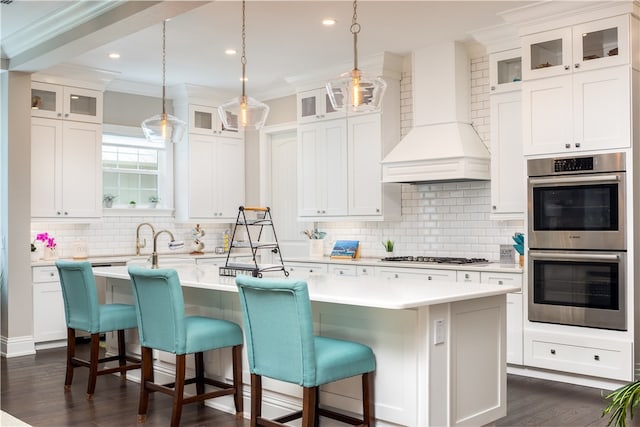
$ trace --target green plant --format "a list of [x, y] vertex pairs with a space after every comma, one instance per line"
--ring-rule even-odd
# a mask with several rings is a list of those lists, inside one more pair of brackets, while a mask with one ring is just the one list
[[382, 242], [383, 247], [384, 247], [386, 252], [393, 252], [394, 248], [394, 243], [392, 240], [388, 239], [388, 240]]
[[132, 200], [129, 203], [129, 207], [133, 207], [132, 208], [136, 207], [136, 201]]
[[158, 203], [160, 201], [160, 197], [156, 195], [151, 195], [153, 196], [149, 196], [148, 201], [151, 203]]
[[30, 245], [31, 252], [36, 252], [37, 250], [37, 248], [33, 242]]
[[113, 202], [117, 197], [118, 196], [109, 193], [105, 193], [103, 196], [103, 202]]
[[635, 408], [640, 404], [640, 381], [634, 381], [623, 386], [613, 391], [604, 398], [609, 401], [608, 406], [603, 410], [602, 417], [609, 415], [609, 420], [606, 426], [626, 427], [627, 423], [627, 413], [629, 420], [632, 420]]
[[314, 229], [312, 230], [304, 230], [302, 233], [306, 235], [309, 239], [315, 240], [324, 239], [326, 235], [326, 232], [319, 231], [318, 229]]

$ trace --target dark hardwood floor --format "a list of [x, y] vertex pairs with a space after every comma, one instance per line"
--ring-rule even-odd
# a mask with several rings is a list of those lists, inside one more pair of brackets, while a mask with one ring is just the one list
[[[102, 376], [98, 378], [96, 392], [92, 401], [84, 399], [88, 369], [76, 369], [72, 389], [65, 393], [63, 388], [65, 367], [65, 348], [40, 351], [34, 356], [27, 356], [1, 360], [1, 391], [0, 400], [2, 410], [34, 426], [137, 426], [136, 419], [139, 387], [137, 383], [120, 381], [116, 376]], [[590, 388], [510, 375], [508, 379], [508, 416], [495, 422], [497, 426], [606, 426], [606, 419], [601, 418], [601, 411], [605, 405], [599, 389]], [[249, 420], [237, 420], [235, 416], [207, 407], [194, 404], [183, 407], [181, 426], [249, 427]], [[147, 426], [168, 426], [171, 410], [170, 397], [156, 393], [151, 396]], [[78, 352], [87, 352], [87, 343], [79, 343]], [[245, 410], [250, 410], [247, 404]]]

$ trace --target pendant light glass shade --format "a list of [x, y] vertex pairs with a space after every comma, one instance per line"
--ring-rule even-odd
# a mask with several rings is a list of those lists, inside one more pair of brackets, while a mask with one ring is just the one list
[[335, 79], [329, 81], [326, 85], [327, 92], [333, 108], [338, 111], [342, 111], [349, 110], [355, 112], [367, 112], [379, 110], [381, 108], [383, 96], [387, 86], [385, 81], [380, 77], [369, 76], [358, 68], [358, 61], [357, 38], [361, 28], [360, 24], [357, 21], [357, 0], [353, 1], [353, 14], [352, 23], [350, 30], [353, 35], [354, 65], [352, 70], [342, 74]]
[[185, 122], [170, 114], [162, 113], [148, 118], [142, 122], [141, 126], [145, 136], [150, 142], [163, 143], [170, 142], [175, 143], [180, 142], [186, 130], [186, 124]]
[[269, 107], [252, 97], [244, 96], [240, 96], [234, 98], [218, 107], [218, 112], [223, 123], [225, 129], [236, 129], [240, 126], [244, 128], [259, 129], [264, 126], [266, 120], [269, 112]]
[[245, 1], [243, 0], [242, 5], [242, 55], [241, 59], [242, 69], [242, 92], [241, 96], [234, 98], [218, 107], [218, 112], [224, 128], [229, 129], [236, 130], [240, 127], [252, 129], [259, 129], [265, 124], [269, 111], [269, 107], [265, 104], [251, 97], [246, 96], [245, 86], [246, 78], [246, 24]]
[[176, 143], [181, 141], [186, 129], [186, 123], [178, 118], [172, 115], [166, 113], [166, 22], [164, 19], [163, 24], [162, 53], [162, 113], [148, 118], [141, 123], [141, 126], [145, 136], [149, 141], [157, 143], [165, 143], [169, 142]]

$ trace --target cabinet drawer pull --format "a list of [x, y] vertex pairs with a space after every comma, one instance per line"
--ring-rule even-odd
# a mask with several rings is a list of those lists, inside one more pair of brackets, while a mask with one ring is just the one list
[[550, 349], [550, 353], [553, 355], [557, 354], [556, 353], [556, 350], [554, 349]]

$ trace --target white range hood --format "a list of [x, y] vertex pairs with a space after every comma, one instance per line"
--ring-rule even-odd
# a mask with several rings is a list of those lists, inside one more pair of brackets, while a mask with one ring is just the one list
[[490, 180], [490, 155], [487, 148], [471, 125], [469, 118], [470, 102], [470, 62], [464, 46], [456, 42], [450, 42], [426, 47], [413, 52], [413, 70], [412, 74], [414, 127], [389, 153], [382, 162], [382, 182], [411, 183], [443, 181], [476, 180]]

